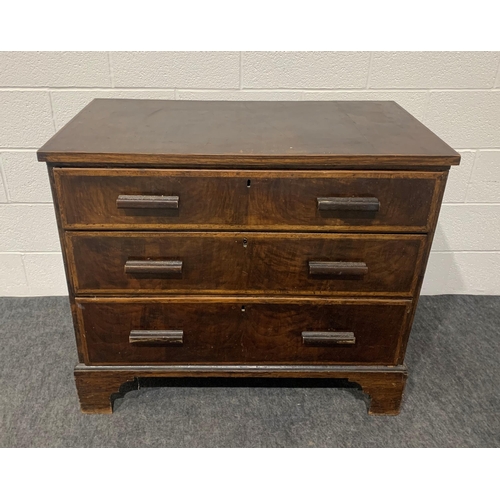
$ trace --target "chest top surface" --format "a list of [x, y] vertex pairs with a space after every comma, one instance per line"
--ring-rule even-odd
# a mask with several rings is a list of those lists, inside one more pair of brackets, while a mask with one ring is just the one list
[[95, 99], [49, 140], [37, 153], [40, 161], [70, 165], [86, 164], [143, 165], [239, 166], [246, 165], [262, 168], [277, 166], [312, 165], [328, 168], [352, 166], [375, 167], [385, 166], [440, 167], [459, 164], [460, 155], [399, 105], [391, 101], [263, 102], [138, 100], [134, 99]]

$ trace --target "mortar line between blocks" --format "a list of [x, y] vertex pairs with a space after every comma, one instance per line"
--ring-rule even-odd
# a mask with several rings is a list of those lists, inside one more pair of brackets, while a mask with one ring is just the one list
[[[167, 87], [163, 88], [157, 87], [105, 87], [99, 86], [101, 87], [0, 87], [0, 92], [41, 92], [45, 91], [64, 92], [75, 92], [116, 91], [130, 91], [138, 92], [145, 91], [143, 92], [152, 91], [173, 91], [174, 87]], [[218, 90], [220, 89], [201, 89], [199, 90]], [[234, 90], [231, 87], [224, 90]]]
[[[236, 89], [237, 88], [205, 89], [186, 88], [182, 88], [176, 89], [180, 92], [187, 93], [215, 93], [213, 94], [222, 93], [251, 93], [296, 93], [308, 91], [316, 91], [313, 89], [306, 89], [298, 88], [288, 89], [278, 88], [256, 89], [250, 88], [246, 88]], [[365, 91], [366, 89], [359, 88], [358, 91]], [[330, 92], [332, 91], [329, 89], [321, 89]]]
[[367, 91], [370, 87], [371, 77], [372, 70], [373, 52], [370, 52], [369, 62], [367, 79], [366, 82], [366, 87]]
[[242, 75], [242, 51], [240, 51], [239, 54], [239, 88], [240, 92], [243, 88]]
[[[317, 87], [292, 87], [288, 88], [274, 87], [265, 88], [257, 87], [256, 88], [248, 87], [240, 89], [246, 91], [266, 91], [270, 92], [275, 91], [332, 92], [359, 92], [363, 91], [378, 92], [429, 92], [427, 91], [456, 93], [465, 92], [487, 92], [500, 93], [500, 87], [452, 88], [441, 88], [423, 87], [415, 88], [397, 87], [393, 88], [389, 87], [373, 87], [367, 88], [363, 86], [359, 87], [338, 87], [333, 88]], [[51, 91], [64, 92], [107, 91], [137, 91], [141, 92], [154, 91], [173, 91], [174, 87], [93, 87], [52, 87], [42, 86], [40, 87], [0, 87], [0, 92], [16, 91], [20, 92]], [[178, 88], [178, 90], [185, 91], [212, 91], [217, 92], [238, 90], [238, 88], [232, 87], [216, 88], [196, 87], [188, 88]]]
[[500, 256], [500, 250], [440, 250], [432, 251], [431, 249], [431, 254], [499, 254]]
[[493, 86], [492, 90], [494, 90], [499, 87], [500, 87], [500, 60], [499, 58], [499, 63], [498, 65], [496, 77], [494, 82], [494, 86]]
[[111, 88], [114, 88], [114, 75], [111, 60], [111, 53], [109, 50], [107, 53], [108, 66], [109, 68], [110, 82]]
[[444, 203], [441, 205], [446, 206], [462, 206], [466, 205], [470, 207], [471, 206], [500, 206], [500, 202], [474, 202], [470, 203], [462, 202], [450, 202], [448, 203]]
[[[35, 201], [23, 202], [12, 201], [7, 204], [10, 206], [53, 206], [53, 202], [33, 202]], [[0, 206], [2, 205], [1, 203]]]
[[469, 190], [476, 165], [478, 154], [478, 150], [475, 150], [473, 154], [473, 160], [471, 169], [468, 180], [467, 180], [465, 196], [464, 201], [465, 199], [464, 203], [467, 203], [468, 193], [469, 195]]
[[426, 93], [424, 107], [424, 111], [422, 119], [422, 123], [423, 121], [424, 125], [427, 118], [427, 117], [430, 105], [431, 95], [431, 90], [428, 90]]
[[3, 158], [1, 154], [0, 155], [0, 178], [1, 176], [4, 192], [7, 200], [7, 204], [11, 204], [10, 203], [11, 200], [7, 182], [6, 175], [4, 169], [3, 162]]
[[0, 152], [35, 152], [39, 149], [37, 148], [8, 148], [0, 147]]
[[28, 275], [25, 263], [25, 259], [24, 258], [25, 256], [23, 252], [21, 255], [21, 260], [24, 274], [26, 283], [27, 284], [28, 292], [31, 296], [32, 291], [30, 281], [28, 278]]
[[0, 251], [0, 255], [58, 255], [62, 256], [62, 252], [60, 251], [30, 251], [21, 250], [17, 251]]
[[53, 103], [52, 94], [49, 90], [48, 95], [49, 93], [49, 100], [51, 111], [51, 115], [54, 129], [54, 133], [57, 132], [57, 128], [56, 121], [54, 113], [54, 108]]

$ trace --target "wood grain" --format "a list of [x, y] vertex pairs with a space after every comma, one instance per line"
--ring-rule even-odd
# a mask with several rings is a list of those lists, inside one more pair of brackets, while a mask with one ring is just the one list
[[336, 345], [355, 344], [356, 340], [355, 336], [353, 332], [332, 332], [310, 331], [306, 331], [301, 334], [304, 345]]
[[233, 166], [257, 164], [264, 168], [275, 164], [346, 165], [428, 165], [447, 166], [458, 163], [461, 156], [395, 102], [341, 101], [275, 102], [185, 101], [106, 99], [96, 99], [80, 112], [38, 151], [39, 161], [91, 164], [95, 163], [184, 165], [229, 164]]
[[208, 365], [138, 366], [87, 366], [80, 364], [75, 369], [75, 377], [81, 408], [84, 413], [113, 413], [112, 401], [114, 396], [123, 396], [125, 384], [141, 377], [230, 377], [321, 378], [344, 379], [357, 384], [370, 398], [368, 413], [372, 415], [398, 415], [408, 372], [404, 366], [346, 366], [324, 365]]
[[63, 262], [68, 290], [69, 300], [75, 336], [78, 359], [79, 363], [86, 363], [88, 360], [84, 332], [81, 327], [75, 301], [75, 294], [73, 286], [72, 273], [72, 269], [68, 257], [68, 252], [66, 247], [65, 234], [61, 219], [62, 209], [55, 185], [54, 170], [52, 167], [48, 167], [48, 174], [53, 201], [56, 220], [57, 222], [58, 232], [62, 253]]
[[[78, 294], [102, 295], [139, 294], [148, 295], [186, 293], [211, 294], [355, 295], [411, 296], [418, 276], [417, 264], [423, 251], [426, 239], [424, 235], [371, 235], [288, 233], [224, 233], [202, 232], [196, 233], [152, 232], [66, 232], [66, 238], [74, 288]], [[353, 276], [344, 268], [344, 273], [310, 274], [310, 261], [360, 263], [353, 269], [362, 271]], [[182, 274], [164, 274], [162, 261], [182, 262]], [[125, 273], [126, 262], [144, 262], [145, 273]]]
[[437, 226], [438, 218], [444, 195], [448, 173], [446, 173], [443, 177], [438, 180], [435, 193], [431, 205], [430, 231], [422, 254], [416, 267], [418, 271], [418, 279], [415, 284], [415, 289], [413, 297], [412, 306], [408, 319], [407, 324], [400, 339], [400, 344], [398, 348], [399, 354], [398, 363], [403, 363], [407, 346], [416, 312], [421, 289], [423, 282], [427, 265], [431, 250], [433, 240]]
[[129, 335], [129, 343], [143, 346], [146, 345], [182, 345], [183, 341], [183, 330], [132, 330]]
[[[432, 216], [431, 205], [438, 183], [444, 172], [355, 172], [349, 171], [327, 172], [284, 172], [220, 171], [128, 169], [124, 170], [70, 169], [58, 168], [53, 170], [56, 178], [57, 196], [61, 201], [63, 225], [67, 229], [182, 229], [309, 230], [322, 231], [326, 230], [384, 232], [426, 232], [429, 228], [429, 220]], [[179, 209], [121, 209], [116, 207], [116, 199], [122, 195], [146, 195], [179, 196]], [[332, 196], [351, 197], [376, 197], [380, 204], [379, 211], [339, 210], [319, 210], [317, 198]]]
[[333, 276], [343, 277], [352, 276], [361, 277], [368, 274], [369, 269], [365, 262], [355, 262], [333, 261], [308, 261], [310, 275]]
[[151, 274], [158, 276], [159, 275], [178, 275], [182, 274], [182, 269], [183, 265], [182, 261], [176, 260], [163, 260], [153, 261], [144, 259], [142, 260], [126, 260], [124, 266], [124, 272], [127, 274], [134, 274], [138, 275]]
[[119, 195], [116, 201], [116, 207], [119, 209], [178, 209], [179, 204], [179, 200], [178, 196], [148, 195]]
[[[181, 302], [166, 299], [151, 301], [136, 299], [124, 301], [77, 298], [78, 312], [85, 328], [89, 363], [99, 365], [190, 363], [339, 363], [395, 364], [399, 337], [404, 326], [411, 301], [360, 301], [340, 302], [330, 301], [286, 302], [262, 301], [226, 298], [224, 302], [206, 301], [202, 298]], [[170, 347], [146, 347], [130, 344], [129, 335], [132, 330], [183, 330], [183, 345]], [[310, 347], [303, 344], [302, 331], [353, 332], [356, 338], [355, 345]]]
[[318, 209], [321, 210], [330, 212], [335, 211], [345, 211], [378, 212], [380, 208], [380, 201], [375, 197], [318, 197], [317, 200]]

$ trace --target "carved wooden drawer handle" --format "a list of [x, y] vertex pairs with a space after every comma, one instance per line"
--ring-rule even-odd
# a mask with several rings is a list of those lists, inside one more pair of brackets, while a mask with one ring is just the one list
[[125, 272], [131, 274], [135, 273], [140, 274], [182, 274], [183, 261], [174, 260], [164, 261], [128, 260], [125, 264]]
[[353, 332], [321, 332], [307, 331], [302, 333], [303, 344], [308, 345], [315, 345], [319, 344], [324, 345], [342, 345], [346, 344], [350, 345], [355, 344], [355, 337]]
[[318, 197], [317, 199], [318, 209], [324, 211], [367, 211], [374, 212], [378, 211], [380, 207], [380, 203], [378, 199], [374, 197]]
[[116, 201], [117, 208], [128, 208], [151, 209], [175, 209], [179, 208], [179, 196], [145, 195], [119, 195]]
[[347, 276], [362, 276], [368, 274], [368, 268], [365, 262], [335, 262], [309, 261], [309, 275], [324, 275]]
[[178, 345], [183, 344], [183, 330], [131, 330], [129, 337], [129, 341], [131, 344], [146, 345]]

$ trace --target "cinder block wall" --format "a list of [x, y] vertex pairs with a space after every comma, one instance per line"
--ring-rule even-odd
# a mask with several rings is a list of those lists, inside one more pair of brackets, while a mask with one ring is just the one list
[[94, 97], [177, 99], [268, 100], [395, 100], [462, 154], [462, 164], [452, 169], [434, 243], [423, 292], [427, 294], [459, 293], [500, 294], [500, 52], [390, 52], [380, 53], [358, 52], [151, 52], [147, 53], [107, 52], [0, 52], [0, 296], [65, 295], [67, 291], [46, 169], [35, 157], [36, 150]]

